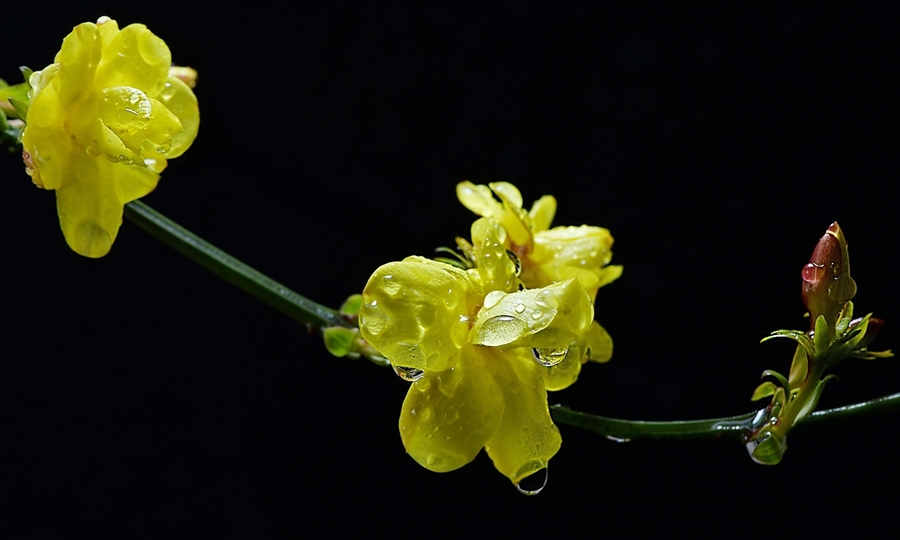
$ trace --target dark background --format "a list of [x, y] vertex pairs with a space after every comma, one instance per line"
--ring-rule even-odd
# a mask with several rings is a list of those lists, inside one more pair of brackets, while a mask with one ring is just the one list
[[[898, 12], [865, 7], [765, 9], [749, 3], [713, 10], [580, 1], [482, 3], [327, 2], [298, 5], [293, 15], [266, 0], [232, 11], [222, 6], [201, 11], [97, 2], [48, 14], [15, 9], [2, 22], [2, 78], [17, 83], [17, 65], [47, 66], [73, 25], [108, 14], [123, 26], [141, 21], [170, 45], [174, 61], [200, 70], [201, 130], [192, 150], [171, 163], [147, 203], [220, 247], [320, 303], [335, 306], [362, 287], [377, 265], [448, 244], [467, 232], [473, 216], [454, 199], [457, 181], [512, 181], [530, 202], [549, 192], [559, 199], [556, 225], [605, 225], [616, 237], [614, 262], [625, 266], [624, 276], [598, 293], [596, 315], [617, 343], [612, 363], [586, 366], [578, 385], [548, 397], [581, 410], [630, 419], [688, 419], [744, 413], [763, 369], [787, 371], [793, 348], [789, 343], [758, 343], [771, 329], [804, 327], [798, 273], [827, 225], [838, 219], [850, 242], [859, 312], [874, 311], [888, 322], [873, 348], [900, 348], [897, 234]], [[36, 190], [13, 153], [2, 160], [3, 356], [0, 368], [0, 526], [12, 536], [80, 537], [201, 536], [227, 531], [255, 537], [292, 536], [319, 528], [422, 535], [503, 533], [513, 537], [719, 531], [734, 537], [809, 531], [872, 533], [894, 529], [898, 413], [797, 431], [781, 466], [754, 465], [738, 443], [714, 442], [614, 442], [565, 426], [544, 494], [521, 497], [484, 454], [453, 474], [430, 474], [405, 455], [396, 424], [407, 385], [388, 369], [327, 355], [317, 335], [209, 274], [126, 221], [109, 256], [94, 262], [70, 252], [59, 229], [53, 193]], [[894, 360], [843, 363], [820, 403], [828, 408], [900, 391], [900, 369]]]

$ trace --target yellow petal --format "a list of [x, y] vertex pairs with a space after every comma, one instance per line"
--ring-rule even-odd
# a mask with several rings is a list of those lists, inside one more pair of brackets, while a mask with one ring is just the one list
[[123, 212], [123, 205], [120, 201], [114, 183], [114, 167], [121, 166], [83, 154], [73, 159], [73, 170], [69, 172], [76, 178], [57, 190], [57, 205], [61, 227], [67, 242], [72, 249], [83, 256], [94, 258], [102, 257], [109, 251], [121, 224]]
[[511, 207], [521, 209], [523, 205], [523, 199], [520, 192], [513, 184], [506, 182], [495, 182], [489, 184], [489, 188]]
[[72, 32], [64, 39], [62, 47], [56, 57], [56, 61], [60, 66], [58, 75], [53, 82], [59, 90], [59, 100], [62, 106], [67, 109], [74, 107], [76, 102], [93, 91], [95, 72], [100, 61], [102, 52], [100, 35], [96, 26], [92, 23], [82, 23], [74, 28]]
[[458, 357], [460, 348], [465, 344], [469, 328], [468, 314], [470, 310], [468, 295], [472, 288], [471, 282], [464, 271], [450, 265], [419, 257], [408, 257], [405, 261], [389, 263], [376, 270], [365, 287], [359, 317], [361, 336], [395, 365], [420, 369], [441, 371], [450, 367]]
[[419, 464], [435, 472], [444, 472], [456, 469], [470, 462], [496, 431], [504, 414], [503, 392], [485, 367], [485, 349], [469, 345], [464, 350], [458, 363], [445, 371], [426, 371], [422, 378], [412, 384], [403, 405], [399, 423], [402, 440], [407, 451]]
[[171, 64], [171, 54], [165, 42], [141, 24], [131, 24], [112, 36], [108, 43], [104, 43], [102, 59], [97, 68], [96, 80], [98, 85], [103, 87], [128, 86], [141, 89], [149, 96], [154, 97], [160, 94], [168, 77], [168, 70]]
[[529, 216], [532, 222], [532, 233], [548, 230], [556, 213], [557, 204], [556, 200], [553, 196], [545, 195], [535, 202], [529, 212]]
[[121, 164], [116, 166], [117, 173], [116, 184], [119, 200], [123, 203], [127, 203], [140, 198], [148, 194], [154, 190], [158, 183], [160, 177], [159, 173], [166, 167], [166, 159], [157, 159], [155, 160], [145, 160], [150, 162], [147, 167], [132, 166]]
[[165, 154], [168, 159], [178, 157], [191, 146], [198, 133], [200, 117], [197, 99], [192, 90], [179, 79], [169, 76], [163, 90], [158, 99], [167, 109], [179, 119], [182, 130], [172, 136], [169, 151]]
[[505, 246], [506, 232], [491, 218], [482, 218], [473, 223], [472, 229], [473, 243], [475, 247], [476, 267], [467, 271], [473, 282], [477, 283], [482, 291], [490, 291], [499, 290], [509, 292], [517, 290], [518, 282], [516, 264], [510, 257]]
[[604, 328], [594, 321], [586, 332], [571, 342], [564, 360], [555, 366], [547, 367], [544, 373], [545, 386], [548, 391], [556, 391], [568, 387], [576, 381], [581, 370], [581, 365], [589, 360], [602, 363], [609, 361], [612, 355], [613, 345], [611, 338]]
[[[483, 185], [475, 185], [468, 181], [457, 184], [457, 196], [462, 204], [479, 216], [492, 218], [498, 222], [506, 231], [512, 241], [518, 245], [526, 245], [531, 239], [531, 234], [527, 225], [522, 219], [528, 215], [521, 209], [522, 198], [518, 190], [511, 184], [502, 182], [491, 184], [491, 188]], [[499, 197], [502, 203], [495, 200], [492, 191], [493, 186], [499, 188], [493, 192]]]
[[544, 367], [529, 357], [530, 351], [500, 351], [488, 349], [487, 367], [503, 391], [505, 405], [503, 417], [497, 430], [484, 447], [498, 470], [516, 484], [526, 477], [546, 467], [549, 460], [558, 450], [561, 444], [561, 437], [549, 414], [543, 376]]
[[493, 198], [490, 188], [484, 185], [476, 185], [468, 181], [462, 181], [457, 186], [457, 197], [464, 206], [476, 214], [483, 217], [494, 217], [502, 213], [503, 209], [501, 204]]

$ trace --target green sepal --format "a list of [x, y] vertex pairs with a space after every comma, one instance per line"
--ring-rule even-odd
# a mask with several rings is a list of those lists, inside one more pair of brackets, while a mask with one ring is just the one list
[[865, 349], [864, 349], [851, 353], [851, 357], [860, 359], [865, 360], [870, 360], [879, 359], [890, 358], [895, 356], [891, 350], [883, 351], [869, 351]]
[[29, 89], [31, 88], [30, 82], [30, 78], [34, 70], [26, 66], [20, 66], [19, 69], [22, 74], [24, 80]]
[[13, 97], [9, 97], [8, 100], [14, 109], [19, 118], [24, 119], [28, 116], [27, 115], [29, 105], [28, 101], [22, 101]]
[[805, 349], [810, 357], [814, 357], [814, 353], [813, 344], [806, 332], [794, 330], [778, 330], [773, 332], [768, 336], [762, 339], [760, 343], [779, 338], [786, 338], [795, 341]]
[[354, 294], [347, 298], [341, 306], [339, 310], [339, 314], [346, 316], [353, 316], [358, 315], [362, 302], [362, 294]]
[[820, 315], [815, 322], [815, 330], [813, 340], [813, 344], [814, 358], [823, 356], [827, 351], [831, 342], [831, 330], [827, 321], [824, 315]]
[[358, 334], [358, 330], [335, 326], [323, 329], [324, 342], [327, 349], [331, 354], [337, 357], [343, 357], [348, 355], [351, 351], [354, 341]]
[[755, 390], [751, 398], [751, 401], [757, 401], [766, 397], [774, 395], [778, 387], [770, 381], [765, 381], [758, 386]]
[[762, 378], [770, 376], [778, 380], [779, 384], [784, 388], [789, 388], [789, 384], [787, 379], [781, 374], [773, 370], [765, 370], [762, 374]]
[[843, 335], [847, 330], [852, 319], [854, 308], [852, 301], [847, 301], [835, 327], [836, 335]]
[[819, 381], [816, 385], [810, 396], [803, 405], [801, 409], [797, 414], [794, 421], [794, 425], [797, 425], [805, 416], [814, 411], [823, 392], [826, 384], [833, 379], [838, 379], [838, 376], [832, 374]]
[[795, 352], [791, 365], [788, 379], [790, 384], [791, 388], [799, 387], [807, 378], [809, 367], [809, 359], [808, 354], [802, 346], [798, 345]]

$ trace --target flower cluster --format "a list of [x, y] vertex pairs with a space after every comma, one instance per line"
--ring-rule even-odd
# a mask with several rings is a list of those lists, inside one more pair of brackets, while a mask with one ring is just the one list
[[176, 76], [170, 76], [171, 55], [166, 43], [141, 24], [133, 24], [121, 30], [114, 20], [103, 17], [96, 23], [81, 23], [65, 38], [53, 64], [32, 74], [29, 81], [32, 88], [22, 140], [26, 171], [40, 188], [56, 190], [58, 212], [62, 230], [70, 247], [79, 254], [90, 257], [101, 257], [109, 251], [121, 224], [124, 204], [144, 196], [153, 190], [168, 159], [180, 156], [194, 141], [200, 124], [197, 100], [189, 86]]
[[401, 411], [400, 432], [407, 451], [420, 465], [437, 472], [451, 471], [471, 461], [483, 446], [499, 471], [516, 483], [547, 466], [548, 460], [558, 451], [562, 439], [549, 414], [545, 391], [563, 389], [574, 382], [586, 360], [607, 361], [612, 354], [612, 340], [594, 319], [593, 303], [597, 288], [621, 275], [621, 267], [607, 267], [612, 239], [607, 230], [588, 226], [548, 229], [555, 210], [555, 199], [545, 196], [528, 213], [522, 209], [522, 198], [515, 186], [503, 182], [480, 187], [464, 181], [457, 189], [461, 202], [481, 216], [472, 226], [472, 243], [460, 239], [462, 265], [416, 257], [386, 264], [375, 271], [364, 289], [359, 318], [361, 336], [387, 358], [403, 378], [413, 381]]

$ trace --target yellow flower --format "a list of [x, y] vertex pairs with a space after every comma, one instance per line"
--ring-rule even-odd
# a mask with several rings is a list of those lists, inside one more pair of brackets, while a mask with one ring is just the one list
[[474, 245], [474, 267], [464, 270], [452, 265], [415, 256], [377, 268], [365, 287], [359, 318], [361, 336], [391, 361], [398, 374], [413, 382], [402, 407], [399, 425], [404, 447], [417, 462], [432, 471], [445, 472], [464, 466], [484, 447], [499, 471], [517, 484], [525, 477], [546, 467], [549, 459], [556, 453], [562, 440], [549, 415], [545, 390], [562, 388], [571, 383], [592, 348], [601, 352], [612, 345], [606, 334], [593, 325], [593, 304], [583, 286], [575, 278], [538, 288], [519, 290], [516, 265], [506, 252], [506, 231], [490, 218], [481, 226], [482, 240]]
[[[464, 181], [457, 185], [457, 195], [461, 203], [478, 215], [496, 220], [507, 232], [507, 248], [520, 258], [522, 265], [521, 279], [526, 287], [542, 287], [552, 283], [578, 277], [593, 301], [599, 288], [617, 279], [622, 273], [622, 266], [606, 266], [611, 260], [613, 239], [607, 229], [593, 226], [549, 228], [556, 210], [556, 199], [546, 195], [534, 203], [530, 211], [524, 211], [522, 195], [514, 185], [504, 182], [491, 183], [487, 186]], [[482, 226], [477, 221], [473, 226], [473, 243], [479, 243]]]
[[142, 25], [133, 23], [120, 31], [115, 21], [103, 16], [97, 23], [81, 23], [65, 38], [53, 64], [31, 75], [31, 98], [22, 139], [26, 170], [38, 187], [57, 190], [57, 206], [62, 230], [70, 247], [79, 254], [90, 257], [101, 257], [109, 251], [121, 224], [124, 204], [144, 196], [154, 189], [168, 159], [180, 156], [193, 142], [198, 130], [199, 114], [196, 97], [186, 84], [169, 74], [171, 55], [166, 43]]

